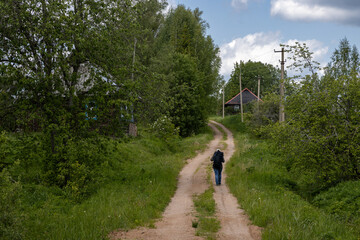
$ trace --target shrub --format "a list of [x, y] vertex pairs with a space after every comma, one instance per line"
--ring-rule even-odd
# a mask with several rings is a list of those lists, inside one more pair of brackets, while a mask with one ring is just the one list
[[360, 148], [358, 143], [360, 138], [359, 125], [359, 93], [360, 80], [355, 76], [336, 79], [328, 78], [324, 78], [320, 81], [315, 79], [309, 79], [303, 82], [297, 93], [287, 98], [287, 121], [282, 124], [274, 124], [271, 135], [278, 150], [283, 153], [285, 166], [295, 176], [296, 176], [304, 194], [314, 196], [319, 192], [335, 185], [340, 182], [351, 180], [355, 180], [360, 178]]
[[168, 140], [174, 137], [174, 136], [178, 136], [179, 132], [179, 128], [175, 128], [175, 126], [172, 122], [171, 118], [168, 117], [164, 115], [156, 120], [152, 125], [152, 132], [158, 137], [162, 139]]
[[261, 127], [261, 126], [265, 126], [274, 123], [278, 121], [279, 113], [279, 95], [276, 93], [269, 93], [264, 96], [263, 101], [257, 102], [255, 101], [251, 102], [251, 110], [252, 114], [249, 117], [249, 125], [253, 128], [257, 129]]
[[[89, 196], [91, 192], [95, 191], [97, 187], [102, 182], [97, 182], [94, 180], [101, 180], [101, 174], [99, 170], [106, 161], [115, 148], [115, 141], [110, 141], [109, 139], [98, 137], [91, 137], [93, 138], [73, 139], [68, 140], [66, 145], [64, 145], [59, 149], [61, 155], [53, 154], [52, 164], [45, 175], [46, 182], [51, 185], [56, 185], [66, 190], [74, 201], [80, 201]], [[49, 162], [44, 164], [49, 166]]]

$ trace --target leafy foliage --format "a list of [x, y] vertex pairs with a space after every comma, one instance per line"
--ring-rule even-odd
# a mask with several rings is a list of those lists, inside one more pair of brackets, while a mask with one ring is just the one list
[[225, 87], [225, 99], [229, 100], [237, 94], [239, 93], [239, 83], [240, 69], [241, 67], [242, 88], [248, 88], [251, 92], [257, 93], [258, 85], [258, 77], [262, 78], [261, 79], [261, 89], [260, 98], [262, 98], [267, 92], [271, 92], [275, 91], [279, 88], [280, 80], [281, 73], [279, 69], [275, 67], [270, 64], [266, 64], [259, 62], [255, 62], [249, 61], [245, 63], [241, 61], [240, 63], [235, 62], [234, 68], [231, 74], [230, 78]]
[[[218, 49], [214, 45], [211, 37], [205, 35], [207, 24], [203, 21], [199, 10], [192, 11], [180, 6], [165, 16], [162, 11], [166, 4], [164, 1], [131, 1], [127, 0], [105, 1], [43, 1], [25, 0], [2, 2], [0, 10], [0, 35], [1, 39], [0, 56], [1, 61], [0, 68], [0, 128], [14, 133], [18, 131], [22, 135], [14, 137], [16, 144], [23, 146], [15, 151], [6, 147], [11, 140], [5, 133], [1, 135], [1, 147], [5, 149], [1, 157], [1, 169], [12, 165], [17, 161], [27, 171], [34, 168], [39, 171], [38, 182], [45, 182], [50, 185], [55, 185], [67, 190], [79, 200], [89, 192], [88, 184], [94, 176], [93, 169], [106, 159], [106, 154], [102, 155], [100, 136], [125, 137], [127, 127], [130, 121], [137, 121], [141, 124], [151, 124], [165, 116], [170, 116], [164, 126], [170, 134], [186, 136], [199, 132], [205, 126], [209, 109], [210, 95], [214, 93], [217, 86], [219, 65]], [[28, 159], [38, 159], [34, 166], [28, 165], [35, 162]], [[28, 180], [33, 181], [37, 176], [33, 176]]]
[[347, 75], [348, 76], [352, 74], [357, 73], [360, 71], [360, 64], [359, 53], [357, 48], [354, 44], [351, 48], [349, 41], [345, 38], [340, 41], [339, 48], [334, 51], [332, 58], [332, 60], [328, 65], [326, 69], [326, 75], [336, 78]]
[[[333, 189], [329, 189], [329, 193], [325, 192], [321, 193], [318, 200], [319, 205], [314, 206], [304, 198], [298, 195], [297, 176], [292, 172], [288, 172], [285, 166], [281, 164], [283, 157], [278, 151], [279, 146], [273, 147], [273, 139], [260, 139], [252, 137], [244, 123], [234, 116], [229, 116], [219, 120], [233, 131], [236, 142], [236, 150], [226, 169], [227, 177], [227, 183], [230, 189], [248, 215], [253, 224], [262, 227], [262, 239], [351, 239], [356, 240], [359, 236], [359, 218], [354, 215], [352, 221], [346, 221], [347, 214], [352, 214], [346, 210], [354, 209], [357, 205], [358, 187], [358, 181], [341, 184]], [[343, 214], [341, 218], [323, 210], [333, 207]], [[316, 206], [321, 206], [321, 210]]]
[[[359, 93], [360, 81], [358, 73], [349, 71], [354, 67], [350, 67], [348, 71], [343, 72], [339, 77], [338, 72], [329, 70], [321, 79], [316, 74], [308, 75], [287, 99], [286, 111], [289, 121], [284, 125], [276, 125], [272, 136], [286, 157], [284, 163], [288, 170], [298, 177], [298, 181], [302, 188], [302, 192], [307, 195], [313, 195], [340, 182], [360, 178], [359, 148], [358, 144], [360, 135], [358, 130], [360, 117], [359, 112]], [[328, 66], [337, 66], [346, 60], [349, 55], [344, 55], [345, 59], [339, 58], [338, 53], [344, 51], [343, 41], [340, 45], [340, 50], [335, 50], [333, 59], [337, 62], [331, 62]]]
[[278, 121], [279, 117], [279, 105], [280, 99], [278, 94], [274, 92], [270, 92], [266, 94], [265, 94], [263, 98], [262, 99], [263, 101], [250, 103], [250, 110], [252, 114], [250, 114], [249, 119], [249, 124], [255, 131], [262, 127], [267, 125], [276, 123]]
[[[295, 42], [295, 45], [286, 45], [282, 46], [288, 48], [289, 55], [288, 59], [292, 63], [287, 67], [297, 72], [309, 74], [314, 76], [320, 68], [319, 65], [321, 64], [313, 60], [313, 54], [310, 50], [306, 43]], [[301, 75], [297, 75], [293, 78], [301, 77]]]
[[198, 9], [192, 11], [181, 5], [171, 11], [165, 20], [163, 28], [160, 29], [158, 38], [155, 45], [158, 53], [154, 60], [154, 68], [168, 83], [168, 91], [165, 92], [166, 97], [161, 104], [166, 104], [169, 115], [173, 120], [175, 126], [180, 128], [180, 136], [188, 136], [194, 133], [198, 133], [205, 125], [211, 105], [209, 103], [212, 95], [215, 91], [220, 80], [219, 76], [220, 60], [218, 56], [218, 49], [214, 44], [210, 36], [206, 36], [205, 32], [207, 25], [201, 18], [201, 11]]
[[[1, 44], [2, 77], [6, 80], [2, 92], [9, 93], [11, 101], [2, 102], [5, 106], [5, 116], [13, 116], [17, 124], [10, 129], [19, 128], [25, 130], [34, 130], [43, 129], [52, 124], [61, 125], [65, 122], [73, 129], [79, 129], [84, 123], [84, 107], [90, 97], [97, 96], [95, 100], [99, 102], [111, 93], [119, 92], [117, 86], [127, 84], [121, 78], [130, 73], [123, 70], [126, 65], [124, 59], [120, 59], [127, 50], [124, 42], [132, 33], [125, 35], [125, 29], [118, 29], [118, 26], [131, 24], [130, 11], [125, 11], [121, 6], [129, 4], [125, 1], [117, 1], [110, 6], [107, 2], [89, 1], [63, 1], [59, 2], [31, 1], [8, 1], [2, 3], [1, 12], [1, 22], [8, 22], [0, 26]], [[9, 113], [15, 106], [15, 115]], [[30, 113], [30, 119], [21, 117]], [[120, 60], [123, 64], [114, 64]], [[107, 109], [101, 106], [101, 110]]]
[[[64, 155], [69, 160], [61, 164], [69, 164], [69, 167], [59, 166], [56, 180], [62, 184], [66, 183], [65, 187], [59, 187], [55, 185], [49, 185], [45, 174], [42, 169], [45, 158], [39, 159], [37, 155], [18, 161], [10, 166], [0, 174], [0, 202], [0, 233], [1, 239], [96, 239], [106, 238], [110, 231], [120, 228], [127, 229], [151, 223], [153, 219], [158, 218], [170, 200], [176, 189], [177, 176], [187, 158], [191, 158], [198, 151], [204, 148], [211, 139], [210, 129], [208, 133], [185, 139], [179, 137], [172, 139], [176, 148], [169, 144], [166, 139], [154, 137], [153, 133], [142, 133], [142, 137], [122, 142], [117, 139], [107, 138], [73, 140]], [[6, 142], [14, 151], [6, 156], [10, 157], [16, 153], [15, 159], [22, 156], [20, 151], [25, 141], [18, 145], [17, 141]], [[28, 141], [28, 146], [34, 146]], [[29, 167], [25, 168], [25, 162]]]
[[169, 117], [165, 116], [162, 116], [153, 123], [151, 127], [151, 132], [157, 137], [164, 140], [172, 150], [176, 150], [178, 147], [176, 146], [179, 136], [179, 127], [176, 128]]
[[[0, 2], [0, 170], [7, 173], [0, 178], [4, 181], [2, 204], [13, 204], [14, 209], [20, 209], [15, 199], [22, 192], [25, 208], [29, 202], [38, 207], [42, 204], [61, 209], [90, 198], [106, 183], [116, 180], [121, 187], [125, 180], [110, 168], [122, 171], [119, 166], [124, 159], [131, 159], [129, 166], [138, 160], [127, 156], [139, 149], [124, 150], [119, 148], [119, 142], [128, 141], [126, 134], [129, 123], [134, 121], [141, 129], [147, 129], [153, 137], [150, 141], [158, 142], [160, 137], [164, 140], [153, 151], [157, 153], [164, 151], [174, 153], [181, 150], [179, 135], [188, 136], [203, 130], [210, 110], [212, 96], [218, 87], [220, 61], [217, 48], [210, 37], [205, 34], [207, 24], [201, 17], [201, 10], [192, 11], [181, 6], [164, 15], [163, 10], [167, 3], [162, 0], [114, 0], [63, 0], [59, 1], [11, 0]], [[4, 231], [13, 231], [20, 223], [17, 211], [9, 209], [10, 220], [15, 224], [7, 224]], [[27, 219], [25, 224], [45, 215], [41, 210]], [[125, 155], [110, 161], [117, 150]], [[131, 173], [134, 178], [143, 173], [140, 166], [137, 172]], [[9, 179], [19, 183], [24, 189], [17, 188]], [[45, 233], [54, 226], [42, 225]], [[9, 238], [19, 238], [15, 230]], [[176, 170], [182, 164], [176, 160]], [[8, 211], [3, 207], [0, 214]], [[148, 134], [145, 130], [140, 136]], [[122, 172], [126, 179], [127, 172]], [[165, 169], [165, 175], [170, 171]]]

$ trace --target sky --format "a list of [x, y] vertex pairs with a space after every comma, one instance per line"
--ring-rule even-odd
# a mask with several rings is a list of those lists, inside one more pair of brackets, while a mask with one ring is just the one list
[[220, 49], [220, 56], [222, 60], [222, 66], [220, 72], [227, 82], [229, 78], [235, 62], [244, 61], [260, 61], [264, 63], [269, 63], [275, 66], [280, 66], [281, 53], [274, 53], [274, 50], [281, 50], [280, 44], [288, 44], [293, 45], [296, 41], [305, 42], [313, 53], [314, 60], [320, 62], [321, 66], [325, 66], [331, 59], [332, 54], [339, 45], [340, 40], [347, 38], [351, 45], [356, 45], [360, 50], [360, 0], [168, 0], [169, 6], [174, 7], [180, 4], [191, 9], [199, 8], [203, 12], [202, 17], [210, 26], [206, 34], [211, 36], [215, 43]]

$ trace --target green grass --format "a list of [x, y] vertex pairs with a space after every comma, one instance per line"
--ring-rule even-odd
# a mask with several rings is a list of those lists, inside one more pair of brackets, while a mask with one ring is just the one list
[[348, 182], [343, 182], [333, 187], [326, 191], [322, 192], [315, 197], [312, 202], [314, 205], [327, 211], [357, 226], [360, 226], [360, 181], [346, 181]]
[[211, 186], [203, 193], [199, 195], [194, 196], [194, 205], [197, 212], [197, 220], [193, 222], [193, 227], [196, 228], [196, 235], [199, 236], [206, 237], [206, 239], [211, 240], [216, 239], [216, 234], [220, 228], [220, 223], [215, 216], [216, 210], [215, 200], [213, 198], [214, 189], [212, 184], [210, 183], [211, 181], [210, 172], [211, 174], [211, 167], [209, 166], [207, 170], [207, 179]]
[[238, 116], [232, 116], [224, 119], [222, 123], [233, 131], [236, 143], [237, 150], [230, 161], [227, 166], [227, 182], [232, 193], [236, 196], [242, 207], [247, 213], [254, 224], [264, 228], [263, 231], [262, 239], [292, 239], [296, 240], [311, 239], [333, 239], [356, 240], [360, 239], [360, 228], [336, 217], [314, 206], [299, 196], [295, 193], [296, 185], [288, 174], [286, 170], [278, 165], [279, 156], [273, 153], [272, 149], [267, 141], [255, 139], [246, 133], [245, 126], [240, 123]]
[[207, 129], [207, 133], [176, 141], [170, 144], [158, 139], [150, 137], [144, 137], [116, 145], [116, 149], [101, 167], [101, 180], [102, 184], [95, 193], [80, 203], [72, 202], [60, 188], [38, 185], [23, 184], [21, 207], [24, 220], [24, 239], [76, 239], [93, 240], [106, 239], [109, 233], [117, 229], [130, 229], [140, 226], [154, 226], [155, 219], [159, 218], [176, 190], [178, 174], [188, 158], [195, 156], [197, 151], [204, 149], [206, 145], [212, 138], [211, 130]]

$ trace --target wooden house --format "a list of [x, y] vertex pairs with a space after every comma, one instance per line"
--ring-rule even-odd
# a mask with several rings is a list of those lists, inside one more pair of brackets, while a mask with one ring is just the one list
[[[242, 101], [243, 105], [255, 100], [258, 101], [256, 100], [262, 101], [261, 99], [249, 90], [249, 89], [246, 88], [242, 90]], [[240, 107], [240, 93], [239, 93], [231, 99], [225, 103], [225, 107], [229, 107], [230, 106], [234, 108], [234, 110], [238, 110]]]

